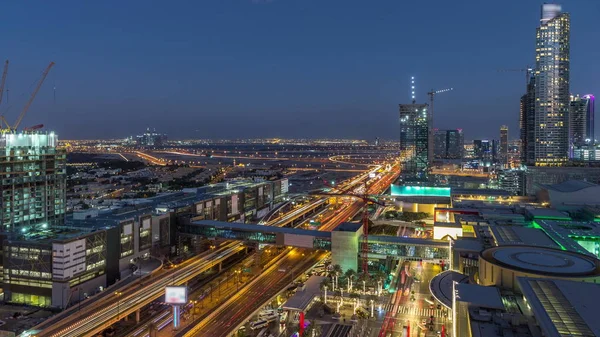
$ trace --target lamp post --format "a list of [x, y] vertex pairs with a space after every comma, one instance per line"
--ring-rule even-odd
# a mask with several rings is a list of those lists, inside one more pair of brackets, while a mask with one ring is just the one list
[[449, 236], [448, 238], [449, 244], [449, 270], [453, 270], [453, 262], [452, 245], [452, 241], [453, 241], [452, 237]]
[[236, 280], [237, 291], [239, 291], [239, 284], [241, 272], [241, 269], [237, 269], [236, 271], [235, 269], [235, 274], [237, 275]]
[[121, 319], [120, 318], [120, 297], [122, 294], [122, 292], [117, 292], [119, 291], [115, 292], [115, 296], [116, 295], [118, 299], [117, 312], [117, 320]]

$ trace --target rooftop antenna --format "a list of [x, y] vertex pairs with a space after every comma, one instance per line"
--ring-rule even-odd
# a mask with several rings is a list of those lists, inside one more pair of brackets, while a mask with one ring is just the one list
[[414, 104], [416, 103], [415, 88], [415, 78], [413, 75], [411, 78], [411, 91], [412, 103]]

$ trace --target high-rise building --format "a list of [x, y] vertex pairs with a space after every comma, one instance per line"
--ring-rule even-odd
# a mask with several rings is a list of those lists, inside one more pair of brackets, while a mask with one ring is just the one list
[[474, 149], [474, 157], [477, 159], [489, 162], [491, 162], [493, 158], [493, 141], [487, 140], [475, 140], [473, 141]]
[[447, 152], [447, 138], [446, 131], [448, 130], [443, 130], [435, 129], [434, 132], [434, 157], [437, 158], [446, 158]]
[[521, 162], [524, 164], [531, 165], [535, 164], [535, 74], [530, 74], [526, 89], [526, 93], [521, 97], [520, 106], [520, 118]]
[[561, 166], [567, 163], [569, 150], [568, 131], [569, 90], [570, 54], [570, 22], [569, 13], [561, 13], [561, 6], [556, 4], [543, 4], [541, 22], [536, 33], [535, 101], [535, 150], [534, 157], [536, 166]]
[[400, 126], [400, 154], [401, 158], [403, 175], [409, 176], [415, 178], [426, 178], [431, 163], [433, 158], [432, 138], [432, 120], [430, 116], [427, 104], [417, 104], [413, 102], [413, 104], [399, 104]]
[[500, 151], [499, 155], [500, 163], [505, 166], [508, 164], [508, 127], [504, 124], [500, 129]]
[[569, 108], [569, 140], [571, 147], [581, 145], [587, 143], [594, 143], [594, 101], [595, 99], [593, 95], [586, 95], [582, 97], [578, 96], [571, 96]]
[[463, 158], [464, 148], [464, 137], [462, 129], [448, 130], [440, 130], [436, 129], [434, 132], [434, 155], [436, 158], [451, 159], [459, 159]]
[[155, 129], [151, 131], [148, 127], [145, 133], [136, 137], [138, 145], [145, 146], [160, 146], [165, 145], [167, 139], [167, 135], [163, 134], [157, 133]]
[[505, 190], [509, 192], [513, 195], [519, 195], [521, 196], [525, 195], [525, 171], [512, 169], [507, 170], [502, 170], [498, 172], [498, 185], [499, 189]]
[[26, 232], [34, 227], [44, 228], [64, 224], [66, 205], [66, 151], [57, 147], [58, 139], [54, 133], [33, 133], [5, 133], [0, 136], [0, 148], [3, 153], [0, 163], [0, 172], [2, 172], [2, 201], [0, 209], [0, 217], [2, 221], [0, 232]]

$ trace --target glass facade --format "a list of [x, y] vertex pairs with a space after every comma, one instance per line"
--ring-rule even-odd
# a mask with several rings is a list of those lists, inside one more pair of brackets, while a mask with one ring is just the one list
[[535, 104], [535, 166], [561, 166], [567, 163], [569, 150], [568, 129], [568, 119], [570, 96], [569, 88], [570, 70], [570, 19], [568, 13], [562, 13], [558, 10], [548, 11], [549, 6], [557, 6], [553, 4], [543, 4], [542, 9], [543, 16], [536, 33]]
[[66, 152], [56, 147], [57, 140], [55, 134], [34, 134], [4, 134], [0, 136], [0, 146], [1, 150], [0, 167], [2, 189], [0, 215], [2, 221], [3, 231], [11, 232], [19, 230], [26, 231], [33, 226], [43, 226], [62, 225], [64, 221], [66, 202]]
[[391, 187], [391, 196], [423, 196], [446, 197], [451, 197], [451, 187], [435, 187], [413, 186], [403, 186], [392, 184]]
[[430, 165], [433, 158], [433, 138], [432, 121], [427, 104], [399, 104], [400, 128], [400, 157], [402, 165], [402, 173], [415, 178], [426, 178]]

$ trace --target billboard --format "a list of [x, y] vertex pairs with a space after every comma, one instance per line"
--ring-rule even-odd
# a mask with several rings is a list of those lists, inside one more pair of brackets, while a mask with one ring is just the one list
[[165, 287], [165, 302], [168, 304], [183, 304], [187, 303], [187, 287], [183, 286], [169, 286]]

